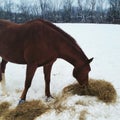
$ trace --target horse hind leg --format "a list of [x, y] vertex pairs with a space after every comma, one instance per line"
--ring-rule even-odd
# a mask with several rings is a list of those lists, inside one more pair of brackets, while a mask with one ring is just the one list
[[8, 61], [6, 61], [2, 59], [1, 63], [0, 64], [0, 69], [1, 83], [2, 95], [7, 95], [6, 83], [5, 76], [5, 70], [7, 62]]
[[45, 83], [45, 94], [47, 98], [46, 97], [46, 101], [49, 101], [49, 98], [53, 98], [50, 92], [50, 77], [52, 66], [55, 61], [55, 60], [52, 61], [48, 63], [49, 64], [44, 65], [43, 69], [44, 73]]

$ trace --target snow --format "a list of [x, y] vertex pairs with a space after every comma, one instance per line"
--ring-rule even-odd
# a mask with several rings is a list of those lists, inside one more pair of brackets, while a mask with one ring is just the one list
[[[91, 69], [92, 69], [89, 76], [92, 78], [99, 79], [103, 79], [112, 83], [116, 90], [118, 95], [117, 98], [117, 102], [113, 104], [105, 104], [104, 102], [100, 101], [95, 97], [85, 96], [81, 96], [75, 95], [68, 98], [62, 104], [68, 108], [62, 112], [58, 114], [56, 113], [55, 109], [54, 109], [50, 111], [35, 119], [38, 120], [79, 120], [82, 111], [87, 111], [85, 115], [86, 120], [117, 120], [120, 116], [119, 109], [120, 111], [120, 73], [119, 75], [120, 69], [120, 63], [119, 65], [120, 57], [120, 25], [95, 24], [73, 24], [69, 23], [67, 24], [61, 23], [63, 24], [55, 24], [61, 28], [73, 37], [84, 51], [88, 58], [94, 57], [94, 59], [92, 63], [91, 64]], [[7, 90], [9, 95], [2, 96], [0, 90], [0, 103], [4, 101], [8, 101], [15, 107], [17, 104], [22, 91], [24, 86], [24, 83], [26, 67], [25, 65], [19, 65], [11, 63], [7, 64], [6, 72], [5, 77], [6, 75], [6, 82]], [[51, 80], [51, 91], [53, 95], [57, 95], [61, 93], [62, 89], [66, 86], [76, 81], [72, 76], [72, 72], [73, 66], [65, 61], [61, 59], [58, 59], [54, 64], [53, 66]], [[42, 67], [38, 68], [33, 79], [32, 85], [27, 95], [27, 100], [40, 99], [44, 100], [44, 79]], [[82, 101], [86, 104], [80, 105], [76, 105], [75, 103], [80, 100]]]

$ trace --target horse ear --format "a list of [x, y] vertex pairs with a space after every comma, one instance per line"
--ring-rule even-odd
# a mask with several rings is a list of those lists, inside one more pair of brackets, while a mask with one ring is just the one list
[[94, 58], [92, 58], [88, 60], [88, 63], [91, 63], [92, 62]]

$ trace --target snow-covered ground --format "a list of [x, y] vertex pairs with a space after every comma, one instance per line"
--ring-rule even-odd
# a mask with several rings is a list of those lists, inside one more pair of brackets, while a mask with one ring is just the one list
[[[92, 69], [89, 76], [92, 78], [99, 79], [104, 79], [112, 83], [116, 90], [118, 95], [117, 97], [117, 101], [116, 103], [107, 105], [101, 101], [98, 101], [96, 97], [84, 96], [72, 96], [64, 102], [64, 105], [68, 107], [69, 108], [58, 114], [57, 115], [54, 109], [51, 111], [37, 118], [36, 120], [79, 120], [80, 118], [80, 114], [85, 111], [87, 111], [85, 115], [86, 116], [86, 120], [118, 120], [120, 117], [120, 62], [120, 25], [116, 25], [96, 24], [55, 24], [58, 26], [75, 38], [75, 39], [84, 51], [88, 58], [94, 57], [94, 59], [92, 63], [91, 64], [91, 69]], [[7, 90], [9, 95], [7, 96], [1, 96], [1, 90], [0, 93], [0, 103], [4, 101], [8, 101], [13, 104], [12, 105], [16, 106], [18, 102], [21, 91], [23, 89], [24, 85], [25, 74], [26, 66], [24, 65], [18, 65], [10, 63], [7, 64], [6, 75], [6, 80]], [[72, 76], [72, 72], [73, 66], [65, 61], [61, 59], [58, 59], [54, 64], [52, 71], [51, 82], [51, 91], [53, 95], [56, 95], [60, 93], [64, 87], [74, 82], [75, 80]], [[27, 100], [40, 99], [44, 99], [44, 78], [42, 70], [42, 67], [37, 70], [33, 80], [32, 85], [29, 91], [27, 96]], [[76, 105], [75, 103], [80, 100], [83, 101], [87, 104], [85, 105]]]

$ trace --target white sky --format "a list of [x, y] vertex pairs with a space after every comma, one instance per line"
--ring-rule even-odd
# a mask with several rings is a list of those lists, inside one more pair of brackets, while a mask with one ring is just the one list
[[[9, 2], [9, 1], [13, 3], [18, 4], [22, 2], [23, 3], [24, 3], [29, 6], [30, 5], [34, 4], [38, 5], [36, 3], [40, 0], [0, 0], [0, 5], [4, 4], [2, 5], [4, 5], [5, 1]], [[52, 3], [55, 7], [56, 5], [56, 8], [61, 8], [62, 6], [62, 1], [64, 4], [65, 0], [51, 0], [52, 1], [51, 5]], [[103, 1], [103, 8], [108, 8], [109, 7], [108, 2], [108, 0], [102, 0], [101, 1]], [[79, 0], [73, 0], [73, 5], [77, 5], [77, 1]], [[96, 0], [97, 4], [97, 6], [99, 6], [99, 2], [97, 1], [100, 1], [100, 0]], [[89, 2], [89, 0], [82, 0], [85, 1]], [[57, 2], [56, 3], [56, 1], [57, 1]], [[83, 3], [84, 5], [84, 2]], [[49, 0], [48, 0], [48, 1], [49, 1]]]
[[[1, 0], [0, 1], [0, 3], [2, 3], [6, 1], [11, 1], [15, 3], [20, 3], [20, 1], [27, 2], [25, 3], [31, 4], [35, 2], [36, 1], [36, 2], [40, 0]], [[50, 0], [53, 1], [53, 4], [54, 2], [57, 6], [58, 3], [63, 1], [64, 2], [66, 0]], [[74, 5], [78, 3], [76, 2], [79, 0], [73, 0], [73, 3]], [[109, 0], [104, 0], [102, 1], [107, 2]], [[97, 0], [95, 1], [99, 1], [101, 0]], [[84, 1], [86, 0], [84, 0], [82, 0]], [[90, 0], [87, 0], [88, 1]], [[57, 2], [56, 3], [56, 1], [57, 1]], [[48, 1], [49, 1], [49, 0], [48, 0]]]

